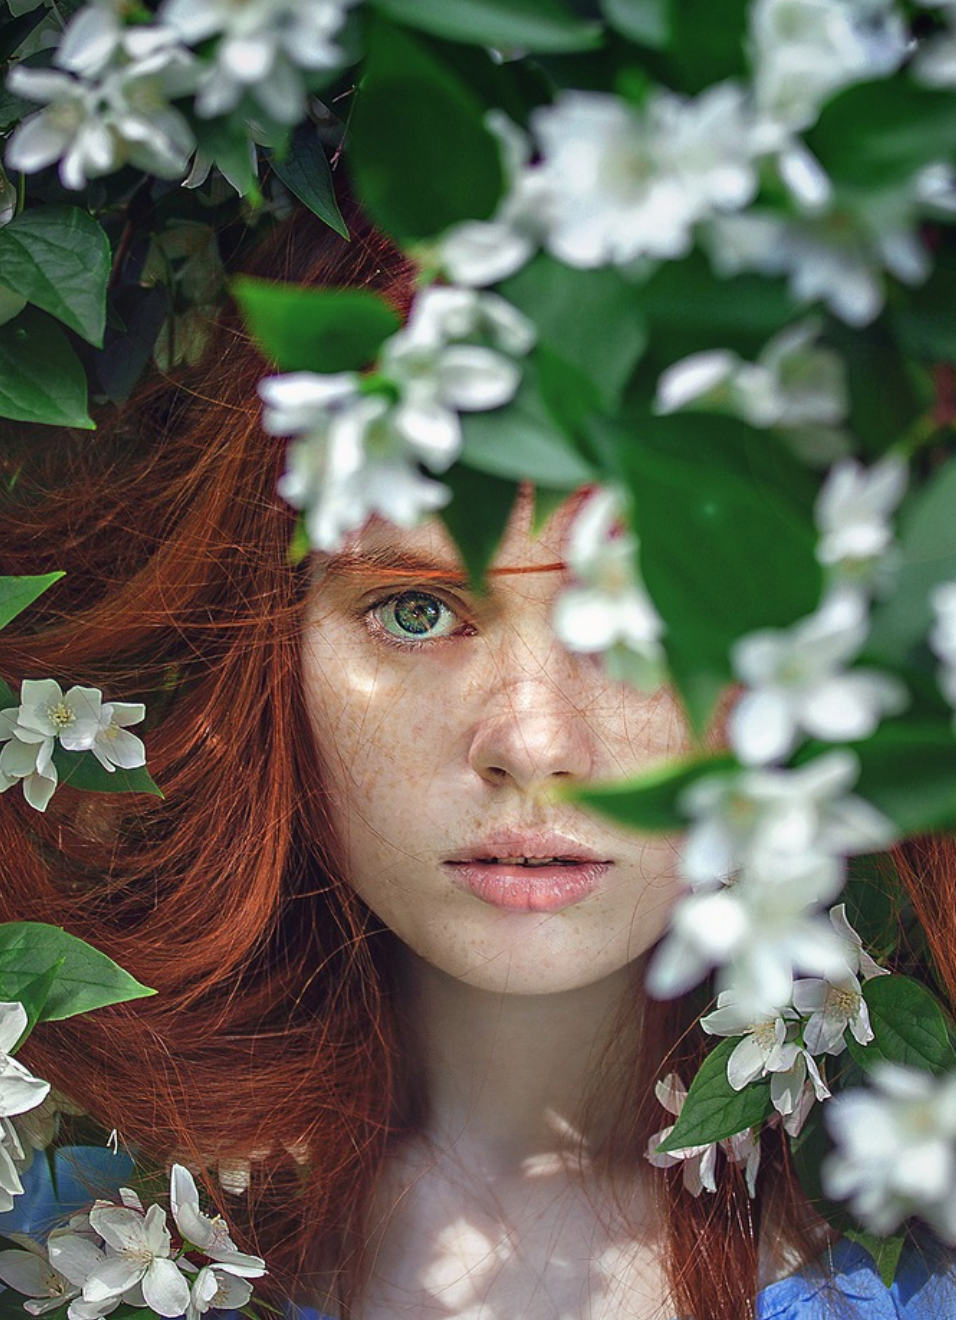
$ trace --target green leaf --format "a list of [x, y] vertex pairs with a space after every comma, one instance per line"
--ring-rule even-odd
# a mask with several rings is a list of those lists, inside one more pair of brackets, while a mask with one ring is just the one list
[[948, 723], [912, 719], [895, 719], [884, 722], [867, 741], [853, 745], [862, 766], [856, 791], [889, 817], [903, 836], [932, 830], [956, 827], [956, 740]]
[[678, 806], [679, 799], [685, 790], [700, 778], [732, 769], [736, 763], [728, 753], [704, 758], [700, 757], [669, 761], [628, 782], [599, 785], [575, 792], [574, 798], [586, 806], [636, 830], [649, 833], [671, 831], [686, 828], [687, 816]]
[[42, 1016], [50, 997], [54, 985], [65, 961], [61, 958], [51, 964], [49, 968], [24, 984], [19, 990], [17, 998], [27, 1012], [27, 1026], [17, 1046], [19, 1048], [38, 1022], [42, 1020]]
[[349, 232], [336, 201], [332, 173], [326, 154], [313, 126], [307, 122], [300, 125], [293, 134], [288, 151], [284, 156], [273, 154], [271, 160], [273, 170], [282, 183], [310, 210], [343, 238], [349, 239]]
[[911, 366], [902, 359], [898, 345], [876, 326], [863, 336], [855, 329], [834, 326], [828, 333], [828, 343], [839, 353], [845, 368], [850, 402], [849, 429], [872, 452], [879, 455], [905, 435], [925, 407], [915, 388]]
[[639, 44], [655, 49], [664, 49], [669, 44], [672, 23], [671, 0], [601, 0], [601, 8], [608, 23], [622, 35]]
[[929, 89], [903, 75], [848, 87], [832, 99], [823, 109], [815, 126], [806, 133], [807, 144], [827, 173], [837, 182], [871, 192], [910, 180], [922, 166], [951, 158], [956, 150], [956, 102], [948, 91]]
[[453, 491], [453, 500], [442, 511], [442, 517], [460, 552], [474, 589], [481, 592], [484, 588], [484, 575], [493, 558], [509, 520], [519, 489], [517, 482], [454, 465], [442, 478]]
[[6, 682], [0, 679], [0, 710], [17, 706], [19, 703], [16, 695]]
[[140, 983], [99, 950], [59, 928], [41, 923], [17, 922], [0, 925], [0, 994], [7, 1000], [19, 1000], [20, 991], [59, 962], [59, 969], [40, 1016], [40, 1021], [56, 1021], [109, 1005], [151, 996], [155, 992]]
[[644, 582], [665, 623], [664, 643], [671, 669], [694, 727], [702, 732], [711, 717], [713, 704], [731, 675], [729, 648], [738, 637], [760, 628], [786, 626], [816, 608], [822, 579], [814, 554], [815, 534], [806, 473], [773, 437], [732, 418], [679, 413], [672, 417], [636, 416], [625, 425], [598, 421], [592, 429], [599, 452], [618, 463], [631, 493]]
[[87, 389], [85, 372], [63, 331], [41, 312], [28, 308], [15, 319], [0, 328], [0, 416], [14, 420], [93, 429], [94, 425], [86, 410]]
[[745, 52], [750, 7], [750, 0], [676, 0], [672, 9], [672, 28], [670, 51], [676, 72], [682, 81], [682, 90], [696, 92], [726, 78], [739, 76], [747, 72]]
[[933, 616], [928, 597], [933, 585], [956, 577], [956, 520], [952, 513], [956, 505], [956, 461], [955, 457], [936, 472], [934, 476], [905, 502], [900, 513], [897, 541], [901, 560], [893, 595], [874, 607], [870, 637], [867, 642], [867, 655], [895, 660], [926, 638]]
[[870, 978], [863, 987], [863, 996], [868, 1008], [875, 1039], [866, 1046], [853, 1050], [853, 1058], [867, 1069], [882, 1060], [909, 1066], [939, 1075], [956, 1067], [956, 1053], [949, 1039], [946, 1020], [936, 997], [919, 982], [908, 977], [894, 974]]
[[0, 577], [0, 628], [4, 627], [50, 587], [64, 576], [63, 571], [56, 571], [45, 575]]
[[578, 19], [561, 0], [456, 0], [452, 5], [446, 0], [373, 0], [375, 9], [397, 22], [452, 40], [505, 50], [516, 48], [535, 53], [557, 53], [592, 49], [602, 44], [603, 33], [599, 24]]
[[514, 400], [501, 409], [463, 414], [464, 447], [461, 459], [467, 466], [492, 475], [518, 481], [527, 480], [549, 489], [573, 490], [596, 479], [595, 469], [576, 451], [546, 413], [530, 372], [526, 368], [525, 377]]
[[535, 322], [540, 344], [552, 350], [561, 360], [579, 369], [594, 385], [600, 405], [609, 412], [615, 408], [647, 342], [646, 319], [639, 306], [634, 287], [613, 270], [577, 271], [542, 253], [501, 286], [503, 296], [526, 313]]
[[306, 288], [243, 277], [232, 281], [231, 290], [242, 311], [248, 327], [265, 355], [284, 372], [308, 370], [323, 374], [362, 369], [375, 357], [382, 342], [399, 328], [399, 317], [392, 307], [377, 295], [363, 290]]
[[493, 210], [504, 187], [498, 142], [483, 124], [484, 106], [468, 85], [423, 44], [402, 30], [379, 19], [369, 25], [365, 78], [358, 93], [350, 127], [350, 159], [353, 176], [366, 209], [381, 226], [400, 240], [431, 238], [458, 220], [487, 218]]
[[657, 1149], [661, 1153], [668, 1153], [688, 1147], [709, 1144], [743, 1132], [763, 1121], [772, 1108], [769, 1077], [748, 1084], [740, 1091], [734, 1091], [727, 1078], [727, 1065], [730, 1056], [739, 1043], [739, 1038], [729, 1038], [720, 1042], [707, 1056], [692, 1083], [686, 1099], [672, 1131]]
[[0, 230], [0, 282], [55, 317], [94, 345], [102, 346], [106, 311], [106, 294], [111, 266], [110, 246], [103, 228], [91, 216], [75, 207], [43, 206], [23, 211]]
[[60, 783], [87, 791], [114, 793], [145, 793], [162, 798], [163, 793], [153, 780], [145, 766], [129, 770], [118, 768], [110, 773], [90, 751], [78, 752], [69, 751], [56, 744], [53, 755], [53, 760], [58, 772]]
[[889, 1289], [893, 1284], [906, 1238], [902, 1233], [887, 1237], [879, 1237], [869, 1232], [847, 1227], [844, 1231], [844, 1236], [866, 1250], [873, 1258], [884, 1286]]

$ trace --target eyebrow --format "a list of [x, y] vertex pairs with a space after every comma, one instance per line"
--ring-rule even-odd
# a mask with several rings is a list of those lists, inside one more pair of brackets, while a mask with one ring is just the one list
[[[326, 565], [327, 571], [336, 575], [367, 576], [396, 581], [431, 580], [451, 586], [464, 587], [469, 586], [469, 578], [459, 565], [430, 554], [383, 547], [377, 550], [345, 550], [333, 555]], [[486, 572], [489, 577], [563, 571], [568, 567], [564, 560], [559, 560], [540, 565], [520, 565], [491, 568]]]

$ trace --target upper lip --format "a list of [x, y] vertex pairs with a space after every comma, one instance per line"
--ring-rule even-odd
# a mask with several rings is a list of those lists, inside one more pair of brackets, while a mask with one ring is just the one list
[[460, 863], [514, 858], [541, 859], [559, 858], [586, 863], [606, 862], [610, 860], [567, 835], [553, 831], [535, 831], [509, 830], [495, 833], [446, 857], [446, 863]]

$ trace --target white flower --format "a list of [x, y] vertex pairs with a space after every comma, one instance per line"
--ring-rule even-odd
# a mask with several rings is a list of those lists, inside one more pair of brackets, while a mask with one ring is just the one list
[[[88, 1214], [72, 1216], [67, 1226], [54, 1228], [47, 1241], [47, 1249], [51, 1265], [65, 1278], [76, 1292], [68, 1308], [68, 1320], [96, 1320], [116, 1309], [123, 1299], [119, 1296], [106, 1298], [96, 1303], [85, 1301], [80, 1294], [84, 1284], [93, 1271], [104, 1266], [108, 1260], [100, 1236], [91, 1228]], [[128, 1299], [143, 1304], [141, 1290], [134, 1288]]]
[[685, 992], [716, 967], [721, 968], [720, 985], [734, 990], [740, 1003], [746, 1003], [751, 1014], [757, 1015], [789, 998], [795, 969], [835, 976], [844, 965], [840, 943], [829, 924], [813, 910], [817, 905], [833, 898], [843, 882], [842, 868], [837, 859], [811, 852], [807, 854], [781, 854], [753, 861], [741, 881], [715, 892], [692, 893], [679, 900], [672, 913], [670, 929], [651, 960], [647, 983], [651, 993], [665, 999]]
[[848, 399], [843, 363], [836, 353], [814, 343], [821, 326], [812, 320], [789, 327], [770, 340], [754, 363], [746, 363], [730, 350], [706, 350], [676, 362], [662, 373], [657, 386], [656, 411], [667, 414], [695, 404], [731, 411], [756, 427], [780, 429], [792, 448], [809, 462], [831, 459], [846, 450], [847, 437], [838, 427], [847, 417]]
[[613, 657], [611, 668], [631, 678], [638, 686], [651, 689], [659, 684], [663, 675], [663, 649], [659, 640], [664, 627], [638, 576], [636, 566], [636, 542], [624, 529], [620, 500], [614, 492], [605, 488], [589, 495], [573, 521], [566, 558], [580, 584], [566, 589], [556, 603], [553, 621], [556, 635], [573, 651], [627, 652]]
[[900, 713], [908, 703], [907, 691], [897, 678], [866, 668], [845, 668], [861, 649], [869, 629], [865, 603], [852, 591], [835, 589], [814, 614], [786, 630], [766, 629], [742, 637], [733, 647], [732, 658], [736, 674], [748, 687], [731, 714], [729, 728], [731, 745], [744, 763], [761, 764], [779, 760], [790, 754], [801, 732], [832, 742], [869, 737], [884, 715]]
[[730, 84], [713, 86], [691, 102], [663, 90], [653, 91], [640, 111], [610, 93], [565, 91], [553, 105], [535, 110], [531, 122], [543, 156], [537, 171], [551, 203], [544, 243], [550, 253], [570, 265], [584, 268], [610, 264], [627, 265], [643, 258], [670, 258], [684, 255], [691, 248], [693, 224], [714, 211], [746, 205], [757, 187], [749, 129], [742, 93]]
[[167, 1229], [165, 1212], [157, 1205], [151, 1205], [144, 1215], [133, 1209], [97, 1202], [89, 1216], [91, 1226], [103, 1239], [108, 1250], [107, 1259], [87, 1275], [83, 1288], [84, 1301], [95, 1304], [121, 1297], [136, 1285], [140, 1285], [147, 1305], [161, 1316], [174, 1317], [184, 1313], [189, 1302], [189, 1286], [177, 1263], [170, 1258], [171, 1239]]
[[771, 120], [797, 130], [809, 127], [816, 119], [823, 102], [844, 86], [889, 74], [899, 66], [907, 52], [907, 30], [890, 0], [781, 0], [757, 0], [750, 10], [750, 34], [758, 108]]
[[891, 568], [890, 554], [893, 544], [893, 529], [890, 517], [904, 494], [907, 478], [907, 465], [899, 459], [887, 457], [867, 468], [850, 457], [833, 467], [822, 487], [815, 506], [815, 517], [820, 536], [816, 551], [819, 562], [850, 582], [877, 585]]
[[56, 787], [58, 780], [57, 770], [52, 761], [52, 742], [25, 743], [15, 736], [17, 710], [0, 711], [0, 741], [8, 740], [0, 753], [0, 793], [21, 782], [26, 802], [35, 809], [41, 811], [45, 810]]
[[956, 1076], [937, 1078], [929, 1074], [882, 1062], [869, 1073], [872, 1089], [855, 1089], [835, 1097], [827, 1107], [828, 1121], [837, 1149], [822, 1165], [823, 1186], [830, 1197], [849, 1200], [852, 1210], [870, 1231], [882, 1236], [893, 1232], [906, 1216], [918, 1213], [943, 1240], [956, 1244], [956, 1096]]
[[[673, 1131], [673, 1124], [666, 1127], [652, 1137], [648, 1144], [646, 1157], [653, 1166], [664, 1168], [683, 1162], [683, 1184], [692, 1195], [699, 1196], [703, 1190], [716, 1193], [716, 1157], [718, 1149], [722, 1149], [729, 1160], [745, 1168], [747, 1187], [752, 1198], [755, 1194], [760, 1155], [759, 1140], [750, 1129], [722, 1141], [701, 1146], [689, 1147], [666, 1153], [658, 1152], [657, 1148]], [[679, 1115], [686, 1100], [687, 1092], [676, 1075], [672, 1073], [655, 1083], [655, 1094], [662, 1107], [671, 1114]]]
[[881, 310], [885, 296], [882, 269], [908, 284], [921, 284], [931, 269], [930, 255], [918, 232], [915, 216], [940, 200], [927, 194], [931, 176], [923, 170], [892, 192], [843, 195], [816, 213], [795, 218], [753, 209], [744, 214], [715, 216], [708, 225], [706, 237], [712, 261], [718, 273], [727, 277], [748, 269], [789, 276], [791, 295], [800, 302], [820, 301], [845, 322], [856, 327], [869, 324]]
[[224, 1267], [205, 1266], [196, 1273], [190, 1292], [189, 1302], [185, 1315], [187, 1320], [196, 1320], [210, 1309], [221, 1311], [236, 1311], [248, 1302], [252, 1294], [252, 1286], [246, 1280], [228, 1272]]
[[[378, 382], [383, 393], [366, 392], [357, 373], [322, 376], [304, 371], [260, 381], [259, 392], [265, 404], [264, 427], [273, 434], [302, 436], [290, 447], [288, 465], [277, 490], [291, 504], [306, 511], [306, 529], [312, 546], [330, 552], [337, 548], [374, 513], [402, 527], [411, 527], [450, 499], [448, 488], [420, 474], [419, 463], [438, 473], [445, 470], [457, 459], [463, 440], [459, 412], [494, 409], [508, 402], [517, 390], [522, 373], [511, 355], [527, 353], [533, 341], [533, 326], [519, 311], [497, 296], [468, 289], [438, 288], [425, 290], [414, 303], [407, 326], [382, 344]], [[489, 340], [498, 347], [461, 341], [470, 338]]]
[[145, 717], [145, 706], [141, 703], [110, 702], [102, 705], [97, 730], [90, 748], [97, 759], [110, 773], [117, 768], [130, 769], [145, 765], [146, 759], [144, 746], [140, 738], [129, 732], [127, 726], [142, 721]]
[[693, 819], [682, 846], [680, 868], [682, 876], [694, 887], [709, 886], [735, 878], [741, 870], [762, 864], [771, 869], [776, 858], [839, 855], [875, 851], [889, 845], [895, 836], [892, 824], [868, 802], [847, 792], [859, 774], [859, 761], [846, 749], [827, 752], [797, 769], [771, 768], [702, 777], [682, 793], [680, 809]]
[[752, 1004], [731, 989], [718, 995], [717, 1009], [701, 1019], [700, 1025], [708, 1034], [743, 1037], [728, 1058], [727, 1076], [732, 1089], [741, 1090], [752, 1081], [771, 1074], [771, 1101], [779, 1113], [787, 1116], [795, 1111], [808, 1078], [818, 1100], [827, 1099], [830, 1093], [812, 1056], [795, 1039], [798, 1024], [796, 1015], [788, 1006], [755, 1015]]
[[[170, 1176], [170, 1204], [176, 1225], [183, 1239], [222, 1268], [226, 1273], [243, 1278], [255, 1278], [265, 1273], [264, 1261], [259, 1257], [240, 1253], [231, 1238], [225, 1221], [219, 1216], [210, 1217], [200, 1210], [198, 1192], [192, 1174], [183, 1165], [173, 1164]], [[206, 1289], [211, 1286], [207, 1280]]]
[[59, 175], [65, 188], [82, 189], [88, 180], [114, 171], [126, 163], [168, 179], [183, 175], [196, 142], [186, 119], [168, 103], [171, 95], [179, 94], [190, 84], [191, 60], [187, 52], [169, 44], [140, 59], [109, 68], [94, 82], [56, 69], [31, 69], [15, 66], [6, 79], [11, 92], [48, 105], [22, 122], [11, 136], [6, 155], [8, 166], [30, 173], [59, 160]]
[[875, 976], [888, 974], [887, 969], [881, 968], [863, 948], [861, 939], [849, 924], [844, 903], [830, 909], [830, 921], [843, 943], [847, 967], [843, 974], [825, 979], [812, 978], [796, 980], [791, 1003], [806, 1020], [803, 1029], [804, 1045], [813, 1054], [839, 1055], [845, 1049], [845, 1033], [848, 1027], [854, 1038], [863, 1046], [874, 1039], [866, 1003], [862, 995], [859, 976], [866, 980]]
[[246, 94], [254, 98], [270, 117], [282, 123], [296, 123], [305, 110], [306, 82], [300, 70], [335, 69], [344, 57], [335, 40], [350, 9], [358, 0], [204, 0], [200, 5], [191, 0], [163, 0], [157, 16], [191, 46], [218, 37], [212, 57], [201, 78], [195, 109], [200, 116], [215, 117], [231, 111]]
[[27, 1027], [28, 1019], [25, 1009], [17, 1002], [0, 1003], [0, 1117], [7, 1118], [32, 1110], [43, 1102], [50, 1090], [50, 1084], [35, 1077], [11, 1055]]
[[24, 1250], [0, 1250], [0, 1278], [9, 1287], [31, 1299], [24, 1303], [24, 1309], [34, 1315], [40, 1315], [60, 1307], [66, 1302], [79, 1295], [79, 1289], [50, 1263], [46, 1248], [18, 1234], [16, 1239], [24, 1244]]

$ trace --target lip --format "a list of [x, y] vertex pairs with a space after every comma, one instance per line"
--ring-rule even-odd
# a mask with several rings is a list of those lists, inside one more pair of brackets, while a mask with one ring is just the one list
[[[504, 911], [544, 913], [557, 912], [581, 902], [597, 889], [613, 863], [568, 836], [554, 832], [505, 831], [486, 838], [456, 853], [445, 861], [456, 883], [486, 904]], [[514, 861], [498, 861], [501, 859], [543, 859], [545, 864], [530, 866]], [[549, 866], [545, 859], [560, 859]]]

